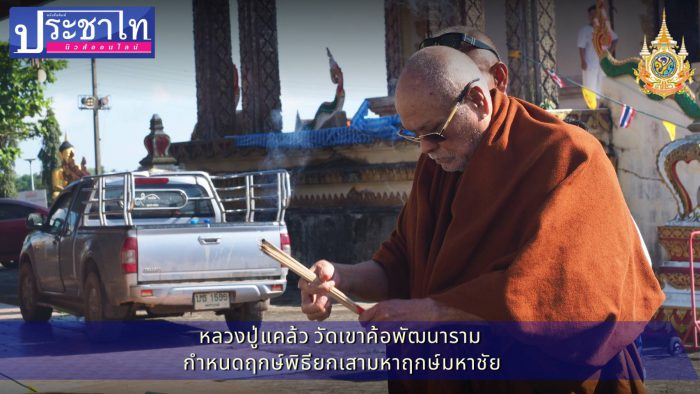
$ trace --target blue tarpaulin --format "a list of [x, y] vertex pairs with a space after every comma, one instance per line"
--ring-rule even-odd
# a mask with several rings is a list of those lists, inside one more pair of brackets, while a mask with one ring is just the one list
[[401, 139], [396, 133], [399, 129], [400, 121], [399, 116], [395, 115], [376, 118], [367, 118], [369, 110], [369, 102], [365, 100], [351, 120], [350, 126], [312, 130], [304, 130], [287, 133], [259, 133], [229, 136], [225, 138], [235, 140], [235, 145], [239, 147], [257, 147], [270, 149], [279, 148], [304, 148], [325, 147], [342, 145], [365, 144], [381, 141], [395, 141]]

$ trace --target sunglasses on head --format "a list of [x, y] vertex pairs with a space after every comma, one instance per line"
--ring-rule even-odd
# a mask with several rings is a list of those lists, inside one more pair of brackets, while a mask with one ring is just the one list
[[421, 42], [419, 49], [432, 46], [445, 46], [460, 50], [463, 43], [465, 43], [475, 48], [487, 50], [493, 53], [500, 62], [500, 57], [493, 47], [471, 36], [464, 33], [446, 33], [436, 37], [431, 37], [427, 38]]

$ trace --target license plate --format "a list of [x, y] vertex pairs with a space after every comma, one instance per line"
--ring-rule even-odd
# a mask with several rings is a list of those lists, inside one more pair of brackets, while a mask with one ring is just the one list
[[194, 293], [194, 310], [220, 309], [226, 309], [230, 307], [229, 292], [210, 292], [206, 293]]

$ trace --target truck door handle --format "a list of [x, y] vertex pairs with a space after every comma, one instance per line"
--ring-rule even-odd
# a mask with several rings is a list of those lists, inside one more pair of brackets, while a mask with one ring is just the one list
[[199, 239], [198, 240], [201, 245], [216, 245], [220, 244], [221, 240], [221, 236], [207, 237], [201, 236], [197, 238]]

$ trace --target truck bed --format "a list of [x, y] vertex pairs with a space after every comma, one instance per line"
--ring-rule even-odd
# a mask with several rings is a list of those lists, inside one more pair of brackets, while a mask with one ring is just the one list
[[285, 275], [280, 265], [260, 252], [257, 246], [262, 238], [274, 241], [279, 247], [281, 226], [276, 223], [223, 223], [208, 225], [146, 225], [134, 227], [138, 244], [138, 268], [137, 283], [174, 282], [232, 279], [277, 279]]

